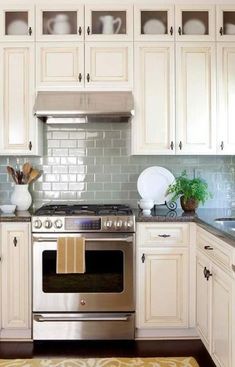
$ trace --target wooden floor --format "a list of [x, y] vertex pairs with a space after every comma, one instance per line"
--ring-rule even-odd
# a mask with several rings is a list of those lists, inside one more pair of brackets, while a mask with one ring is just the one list
[[31, 342], [0, 342], [0, 358], [32, 358], [55, 357], [113, 357], [117, 356], [130, 357], [146, 357], [193, 356], [197, 361], [200, 367], [215, 367], [215, 366], [205, 348], [200, 340], [175, 341], [163, 340], [158, 341], [65, 341], [62, 342], [58, 341], [49, 342], [49, 341], [29, 343]]

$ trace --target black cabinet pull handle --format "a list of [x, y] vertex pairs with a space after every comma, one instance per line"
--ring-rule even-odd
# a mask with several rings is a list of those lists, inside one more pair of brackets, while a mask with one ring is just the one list
[[143, 264], [145, 261], [145, 254], [142, 254], [142, 255], [141, 259]]
[[30, 140], [29, 145], [29, 149], [31, 152], [32, 148], [32, 142]]
[[181, 27], [179, 27], [178, 30], [178, 34], [181, 35], [182, 35]]
[[170, 144], [170, 149], [173, 150], [174, 148], [174, 144], [172, 140]]
[[220, 146], [221, 150], [225, 149], [224, 148], [224, 142], [222, 140]]
[[206, 278], [207, 272], [207, 268], [205, 266], [203, 272], [205, 278]]
[[212, 274], [208, 269], [206, 275], [207, 282], [211, 276], [212, 276]]
[[82, 75], [83, 74], [79, 73], [78, 78], [79, 82], [83, 81], [82, 80]]
[[223, 27], [220, 27], [220, 28], [219, 32], [222, 37], [223, 34]]
[[204, 249], [207, 250], [213, 250], [213, 247], [212, 247], [208, 245], [204, 246]]
[[182, 150], [182, 141], [180, 141], [179, 146], [180, 150]]
[[88, 25], [87, 30], [87, 34], [90, 35], [90, 27]]
[[16, 237], [14, 237], [13, 242], [13, 243], [16, 248], [17, 242], [18, 242]]
[[159, 234], [158, 237], [164, 238], [168, 238], [172, 236], [168, 234]]
[[82, 30], [81, 26], [79, 26], [78, 31], [79, 36], [81, 36], [82, 32]]
[[173, 27], [171, 25], [170, 30], [170, 34], [172, 37], [173, 33]]
[[28, 30], [29, 36], [33, 35], [32, 34], [32, 27], [29, 27]]
[[90, 75], [91, 74], [87, 73], [87, 78], [86, 76], [87, 79], [88, 84], [90, 81]]

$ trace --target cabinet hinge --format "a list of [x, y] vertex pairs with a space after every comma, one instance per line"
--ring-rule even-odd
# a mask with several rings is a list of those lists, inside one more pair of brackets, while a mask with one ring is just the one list
[[141, 259], [143, 264], [145, 261], [145, 254], [142, 254], [142, 255]]

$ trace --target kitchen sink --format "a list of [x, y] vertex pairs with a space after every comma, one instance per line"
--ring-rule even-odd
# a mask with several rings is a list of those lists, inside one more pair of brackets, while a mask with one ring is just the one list
[[223, 218], [218, 218], [214, 220], [217, 224], [221, 225], [222, 228], [223, 226], [223, 228], [235, 231], [235, 217], [227, 217]]

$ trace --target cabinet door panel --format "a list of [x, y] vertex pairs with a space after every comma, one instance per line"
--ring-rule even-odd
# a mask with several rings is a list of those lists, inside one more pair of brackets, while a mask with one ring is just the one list
[[[139, 271], [138, 282], [139, 280], [138, 293], [137, 327], [148, 328], [188, 327], [188, 278], [187, 269], [188, 251], [185, 249], [145, 249], [143, 251], [145, 258], [144, 263], [139, 263]], [[139, 261], [142, 257], [141, 251], [139, 253]]]
[[212, 337], [212, 355], [214, 359], [215, 359], [219, 366], [226, 367], [232, 367], [232, 331], [233, 327], [232, 320], [232, 280], [222, 271], [218, 267], [214, 266], [212, 268]]
[[135, 107], [135, 119], [133, 125], [133, 154], [174, 154], [175, 129], [174, 108], [174, 43], [164, 43], [157, 45], [150, 43], [140, 43], [135, 46], [135, 96], [136, 100]]
[[85, 45], [86, 51], [86, 87], [100, 86], [101, 87], [118, 88], [129, 87], [129, 89], [132, 85], [133, 59], [132, 44], [116, 42], [111, 44], [109, 43], [100, 43], [90, 43]]
[[29, 330], [29, 337], [30, 335], [30, 321], [31, 317], [30, 302], [30, 280], [29, 276], [30, 272], [30, 255], [29, 232], [29, 224], [23, 223], [6, 224], [2, 225], [2, 297], [2, 336], [7, 337], [7, 333], [14, 329], [18, 330], [11, 336], [20, 337], [20, 330]]
[[22, 45], [11, 43], [3, 45], [0, 49], [1, 52], [0, 65], [2, 79], [1, 98], [0, 113], [1, 117], [0, 122], [1, 127], [0, 136], [0, 155], [23, 154], [28, 155], [37, 154], [36, 141], [38, 137], [37, 122], [33, 114], [33, 105], [35, 100], [34, 79], [34, 47], [31, 43]]
[[196, 269], [196, 295], [197, 293], [196, 300], [196, 321], [197, 329], [208, 351], [210, 351], [210, 341], [211, 337], [210, 332], [210, 321], [209, 314], [211, 305], [210, 302], [210, 283], [206, 279], [204, 273], [205, 268], [210, 270], [210, 265], [209, 260], [202, 255], [197, 252]]
[[71, 43], [61, 43], [57, 46], [47, 43], [37, 44], [37, 84], [39, 88], [48, 87], [57, 87], [72, 86], [78, 88], [83, 87], [84, 83], [83, 81], [84, 77], [84, 47], [82, 43], [82, 45]]
[[215, 131], [216, 127], [215, 120], [215, 47], [208, 43], [202, 45], [197, 43], [193, 44], [182, 43], [177, 45], [177, 66], [176, 70], [177, 86], [177, 120], [176, 124], [177, 136], [177, 154], [204, 154], [215, 153]]
[[217, 143], [218, 153], [225, 154], [235, 154], [235, 123], [234, 125], [235, 117], [235, 43], [227, 43], [225, 44], [221, 43], [217, 46], [218, 54], [217, 52], [218, 60], [217, 58], [218, 74], [218, 103], [219, 111], [218, 134], [218, 139]]

